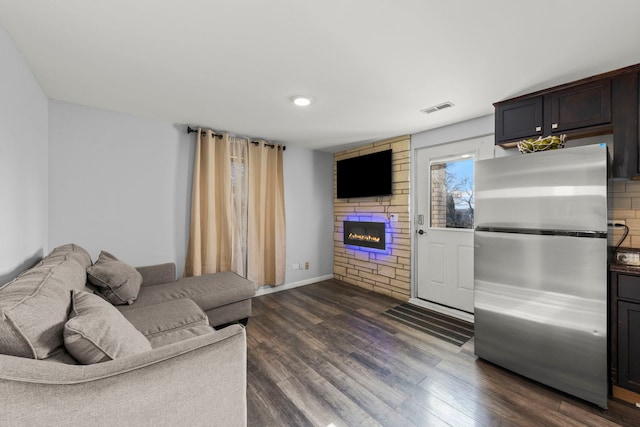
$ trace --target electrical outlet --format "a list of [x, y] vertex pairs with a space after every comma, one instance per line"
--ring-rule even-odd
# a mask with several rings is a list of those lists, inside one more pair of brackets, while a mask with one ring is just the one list
[[614, 225], [618, 225], [622, 226], [626, 225], [626, 220], [622, 219], [622, 220], [619, 219], [614, 221]]
[[308, 270], [309, 268], [309, 262], [305, 262], [304, 267], [305, 270]]
[[389, 218], [391, 222], [398, 222], [398, 214], [389, 214]]

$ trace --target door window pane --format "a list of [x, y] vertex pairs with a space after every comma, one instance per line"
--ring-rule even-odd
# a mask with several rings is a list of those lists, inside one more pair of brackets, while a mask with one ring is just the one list
[[431, 180], [430, 197], [431, 205], [430, 226], [434, 228], [473, 228], [474, 220], [474, 158], [461, 158], [453, 160], [431, 164], [430, 173]]

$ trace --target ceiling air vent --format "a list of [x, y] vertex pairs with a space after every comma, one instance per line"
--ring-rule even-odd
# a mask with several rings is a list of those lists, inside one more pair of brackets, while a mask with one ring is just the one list
[[453, 107], [455, 105], [451, 102], [448, 101], [443, 103], [430, 107], [421, 110], [422, 113], [429, 114], [445, 109]]

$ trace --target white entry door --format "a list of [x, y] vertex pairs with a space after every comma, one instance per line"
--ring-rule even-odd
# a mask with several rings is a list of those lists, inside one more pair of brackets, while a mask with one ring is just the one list
[[414, 218], [416, 265], [415, 269], [417, 298], [473, 314], [474, 264], [473, 222], [474, 214], [474, 162], [480, 159], [493, 157], [494, 138], [484, 137], [415, 150], [416, 152], [416, 214]]

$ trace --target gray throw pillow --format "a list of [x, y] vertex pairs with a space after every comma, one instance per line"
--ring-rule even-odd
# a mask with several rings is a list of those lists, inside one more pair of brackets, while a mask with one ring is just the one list
[[87, 267], [88, 281], [98, 287], [98, 291], [110, 302], [115, 305], [128, 304], [132, 304], [137, 297], [142, 283], [142, 276], [135, 268], [119, 260], [114, 256], [106, 251], [102, 251], [94, 265]]
[[99, 296], [88, 292], [73, 290], [72, 295], [72, 306], [69, 318], [64, 327], [64, 345], [68, 352], [81, 364], [92, 364], [129, 356], [151, 350], [151, 345], [145, 336], [140, 332], [114, 307]]

